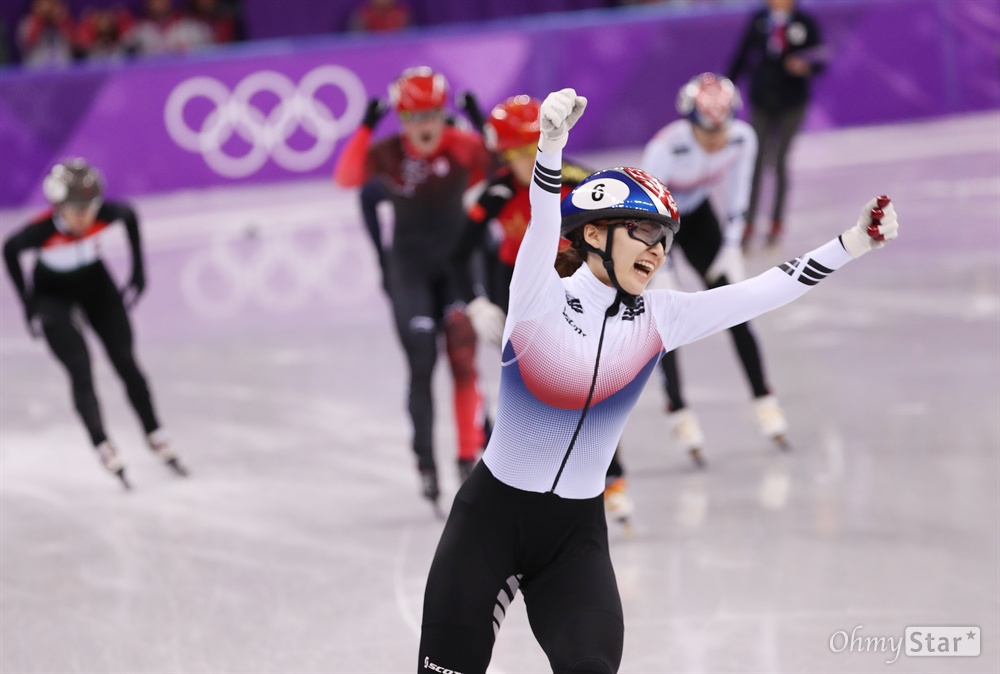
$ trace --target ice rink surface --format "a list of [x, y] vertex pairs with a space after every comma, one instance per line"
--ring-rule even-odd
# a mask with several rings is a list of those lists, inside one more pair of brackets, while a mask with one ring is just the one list
[[[339, 673], [414, 672], [424, 578], [442, 527], [420, 497], [409, 447], [403, 362], [353, 195], [317, 180], [136, 199], [146, 238], [149, 291], [134, 313], [140, 357], [165, 425], [194, 475], [179, 480], [153, 460], [98, 343], [90, 341], [109, 433], [128, 463], [135, 490], [128, 494], [100, 470], [72, 408], [65, 376], [40, 342], [29, 340], [7, 278], [0, 289], [0, 669], [5, 673]], [[747, 264], [752, 274], [806, 252], [853, 225], [862, 204], [877, 193], [890, 193], [900, 214], [901, 240], [844, 268], [796, 303], [754, 321], [771, 381], [787, 412], [794, 451], [782, 455], [757, 433], [745, 381], [727, 336], [715, 336], [680, 351], [687, 398], [706, 430], [709, 468], [698, 473], [670, 442], [659, 383], [651, 381], [623, 434], [624, 458], [637, 508], [633, 537], [612, 524], [612, 549], [626, 617], [624, 672], [998, 672], [1000, 662], [1000, 113], [803, 135], [794, 150], [787, 237], [779, 250], [752, 249]], [[893, 652], [908, 626], [973, 626], [981, 628], [981, 656], [923, 659]], [[518, 599], [500, 631], [490, 672], [501, 674], [549, 671]], [[456, 488], [448, 365], [442, 357], [437, 374], [437, 450], [447, 505]], [[639, 148], [580, 157], [595, 166], [635, 163]], [[111, 233], [105, 250], [120, 279], [127, 263], [122, 233]], [[497, 386], [497, 352], [480, 351], [487, 389]], [[0, 233], [6, 235], [29, 215], [24, 210], [0, 212]]]

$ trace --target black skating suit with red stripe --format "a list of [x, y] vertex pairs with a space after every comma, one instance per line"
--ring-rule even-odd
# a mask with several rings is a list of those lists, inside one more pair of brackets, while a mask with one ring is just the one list
[[[107, 439], [93, 380], [90, 357], [77, 315], [78, 310], [90, 325], [102, 343], [114, 368], [125, 385], [128, 397], [147, 434], [159, 428], [146, 380], [137, 363], [133, 351], [133, 332], [121, 294], [100, 258], [99, 235], [109, 226], [121, 221], [127, 230], [133, 261], [132, 280], [142, 286], [144, 276], [140, 234], [136, 215], [129, 206], [107, 201], [100, 208], [92, 225], [78, 236], [72, 234], [55, 212], [46, 212], [7, 239], [4, 246], [6, 268], [25, 306], [27, 315], [38, 319], [50, 350], [66, 369], [70, 379], [73, 401], [95, 447]], [[30, 287], [26, 282], [20, 260], [21, 252], [37, 249], [38, 254]]]

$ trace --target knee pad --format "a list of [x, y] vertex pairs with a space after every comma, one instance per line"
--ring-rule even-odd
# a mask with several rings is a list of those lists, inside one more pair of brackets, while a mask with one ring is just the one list
[[422, 326], [412, 326], [409, 331], [402, 333], [401, 339], [410, 370], [412, 376], [419, 378], [431, 378], [437, 355], [438, 344], [436, 335], [431, 322], [431, 329], [426, 329]]

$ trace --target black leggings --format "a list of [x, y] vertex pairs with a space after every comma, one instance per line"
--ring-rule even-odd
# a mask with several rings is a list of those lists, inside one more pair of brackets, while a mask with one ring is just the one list
[[[682, 226], [675, 238], [674, 247], [679, 247], [690, 264], [698, 273], [707, 287], [717, 287], [728, 285], [729, 281], [723, 276], [710, 286], [705, 277], [722, 244], [722, 236], [720, 226], [710, 204], [707, 200], [691, 213], [682, 216]], [[733, 327], [729, 330], [754, 396], [759, 397], [769, 393], [758, 346], [749, 323], [743, 323]], [[665, 354], [660, 363], [670, 412], [683, 409], [686, 405], [681, 392], [681, 380], [675, 350]]]
[[459, 459], [473, 460], [485, 444], [484, 417], [475, 366], [476, 337], [473, 326], [464, 312], [458, 311], [447, 312], [448, 307], [454, 300], [445, 275], [430, 277], [409, 271], [394, 260], [390, 267], [390, 295], [396, 327], [409, 365], [408, 411], [413, 425], [413, 448], [420, 470], [435, 470], [433, 445], [434, 405], [432, 393], [432, 377], [438, 354], [439, 333], [443, 333], [454, 385], [454, 397]]
[[119, 292], [103, 264], [99, 262], [66, 275], [50, 271], [40, 265], [36, 267], [34, 293], [36, 312], [41, 322], [45, 338], [51, 351], [66, 369], [70, 378], [73, 402], [95, 447], [107, 439], [93, 380], [90, 356], [82, 332], [74, 317], [74, 308], [78, 307], [101, 341], [112, 365], [125, 385], [128, 397], [147, 434], [159, 428], [146, 381], [134, 357], [131, 326]]
[[481, 461], [458, 492], [431, 566], [425, 592], [418, 669], [419, 674], [450, 669], [465, 674], [484, 674], [489, 664], [496, 634], [519, 588], [523, 594], [531, 628], [555, 673], [615, 674], [621, 662], [624, 634], [622, 607], [610, 556], [602, 496], [584, 500], [564, 499], [554, 494], [527, 492], [502, 484]]
[[761, 178], [765, 164], [773, 161], [775, 172], [775, 193], [773, 202], [772, 221], [781, 223], [783, 216], [788, 184], [787, 167], [787, 158], [793, 139], [800, 129], [805, 116], [806, 109], [804, 105], [774, 112], [768, 112], [756, 107], [751, 110], [750, 122], [759, 140], [759, 149], [755, 162], [750, 201], [746, 221], [752, 230], [759, 202]]

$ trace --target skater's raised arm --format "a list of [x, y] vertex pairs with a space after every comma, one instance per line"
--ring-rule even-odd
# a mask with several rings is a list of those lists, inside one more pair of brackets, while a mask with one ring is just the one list
[[667, 351], [749, 320], [797, 299], [845, 264], [897, 237], [898, 223], [894, 207], [886, 197], [878, 197], [865, 205], [856, 224], [837, 238], [814, 250], [740, 283], [695, 293], [680, 293], [669, 291], [655, 291], [665, 293], [668, 300], [657, 310], [657, 322]]
[[583, 114], [588, 101], [571, 89], [564, 89], [548, 95], [541, 105], [540, 114], [541, 131], [530, 192], [531, 220], [519, 250], [511, 284], [511, 313], [523, 320], [544, 309], [547, 300], [563, 301], [559, 277], [553, 265], [559, 247], [561, 215], [560, 205], [562, 182], [562, 150], [568, 140], [570, 130]]
[[383, 118], [388, 110], [386, 102], [380, 98], [375, 97], [369, 101], [362, 123], [351, 136], [335, 166], [332, 177], [334, 183], [343, 187], [359, 187], [371, 177], [373, 172], [368, 152], [373, 131], [378, 122]]

